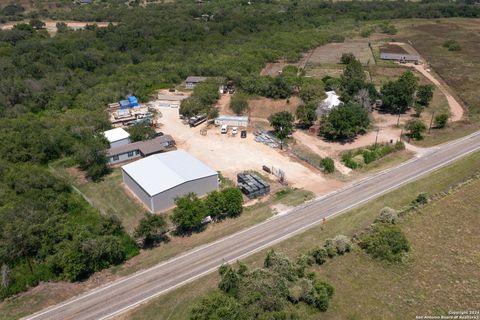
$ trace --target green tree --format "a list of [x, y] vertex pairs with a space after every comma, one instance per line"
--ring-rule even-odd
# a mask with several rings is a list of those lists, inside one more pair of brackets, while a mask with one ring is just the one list
[[132, 142], [143, 141], [148, 140], [152, 138], [156, 135], [156, 131], [150, 126], [142, 123], [138, 123], [131, 126], [127, 129], [130, 135], [130, 141]]
[[138, 239], [141, 239], [144, 247], [149, 247], [157, 242], [165, 239], [168, 230], [167, 223], [162, 215], [156, 214], [146, 213], [144, 217], [140, 221], [134, 232], [134, 236]]
[[300, 127], [305, 128], [309, 128], [314, 122], [317, 118], [316, 110], [315, 105], [310, 105], [302, 104], [297, 107], [296, 112], [296, 117], [298, 121], [299, 119], [300, 125], [299, 123]]
[[282, 111], [270, 115], [268, 119], [270, 123], [270, 125], [274, 128], [275, 134], [282, 142], [290, 135], [291, 135], [293, 131], [293, 127], [294, 117], [290, 112], [286, 111]]
[[373, 230], [362, 239], [358, 245], [374, 258], [387, 261], [392, 263], [401, 261], [402, 257], [410, 250], [410, 246], [408, 240], [405, 235], [399, 227], [395, 225], [387, 225], [384, 224], [380, 225], [376, 225]]
[[333, 173], [335, 170], [335, 165], [333, 159], [327, 157], [322, 159], [320, 165], [321, 163], [321, 167], [322, 166], [325, 173]]
[[243, 209], [243, 197], [241, 191], [237, 188], [231, 187], [223, 190], [221, 192], [223, 199], [224, 208], [223, 211], [227, 216], [232, 217], [237, 217], [242, 213]]
[[366, 111], [356, 103], [347, 103], [331, 111], [326, 117], [322, 118], [321, 123], [320, 134], [330, 140], [349, 140], [354, 138], [358, 134], [366, 131], [370, 123], [370, 120], [367, 111]]
[[381, 87], [382, 103], [382, 109], [393, 114], [400, 113], [404, 113], [413, 103], [414, 99], [414, 95], [416, 91], [418, 82], [414, 75], [411, 71], [407, 71], [395, 81], [389, 81]]
[[355, 55], [352, 53], [343, 53], [340, 60], [341, 63], [347, 65], [356, 59]]
[[443, 113], [435, 116], [435, 127], [438, 128], [445, 128], [447, 125], [449, 117], [449, 114], [445, 113]]
[[247, 96], [244, 94], [240, 92], [236, 92], [231, 99], [230, 105], [230, 109], [238, 115], [240, 115], [247, 111], [249, 107], [248, 105]]
[[364, 69], [360, 61], [356, 59], [350, 59], [349, 63], [346, 66], [340, 80], [341, 82], [342, 92], [344, 97], [351, 97], [357, 93], [361, 89], [365, 87], [365, 82], [366, 78]]
[[179, 109], [180, 114], [186, 117], [191, 117], [200, 114], [204, 110], [206, 109], [204, 104], [199, 99], [194, 96], [191, 97], [183, 100], [180, 105], [180, 111]]
[[178, 233], [188, 233], [199, 229], [202, 225], [202, 221], [208, 214], [207, 208], [203, 202], [194, 194], [190, 193], [185, 196], [177, 198], [175, 201], [176, 207], [171, 217], [172, 222], [176, 225]]
[[419, 119], [411, 119], [406, 123], [405, 128], [405, 129], [409, 131], [409, 136], [415, 140], [419, 140], [423, 139], [423, 132], [424, 134], [427, 128], [423, 121]]
[[224, 212], [226, 206], [225, 205], [225, 198], [221, 192], [217, 191], [209, 192], [205, 200], [205, 204], [207, 208], [208, 212], [208, 216], [209, 215], [213, 218], [219, 218]]
[[239, 303], [232, 297], [217, 291], [213, 291], [194, 305], [190, 313], [190, 320], [228, 320], [242, 320], [247, 319], [245, 312]]
[[443, 47], [447, 48], [450, 51], [461, 51], [462, 48], [458, 42], [459, 41], [453, 40], [448, 40], [444, 42]]
[[431, 85], [419, 85], [418, 88], [416, 95], [417, 101], [417, 103], [425, 107], [428, 107], [433, 97], [433, 86]]
[[100, 180], [103, 176], [109, 172], [108, 164], [108, 160], [106, 156], [106, 151], [108, 143], [104, 137], [99, 135], [93, 135], [81, 141], [83, 143], [78, 144], [76, 148], [75, 157], [79, 165], [80, 169], [85, 170], [88, 176], [94, 181]]
[[45, 23], [42, 21], [38, 19], [32, 19], [29, 21], [29, 25], [33, 27], [33, 28], [38, 30], [39, 29], [43, 29], [45, 27]]
[[414, 107], [415, 111], [417, 117], [420, 117], [421, 113], [425, 110], [425, 106], [421, 104], [417, 103]]
[[298, 95], [306, 105], [310, 105], [314, 104], [324, 97], [324, 91], [323, 84], [319, 80], [310, 78], [303, 78], [299, 90]]

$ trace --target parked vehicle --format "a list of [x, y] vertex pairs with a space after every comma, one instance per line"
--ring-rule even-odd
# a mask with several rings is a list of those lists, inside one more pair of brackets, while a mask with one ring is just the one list
[[242, 130], [241, 133], [241, 138], [246, 138], [247, 136], [247, 131], [246, 130]]
[[227, 134], [228, 130], [228, 126], [225, 124], [223, 126], [222, 124], [221, 130], [221, 134]]
[[191, 127], [195, 127], [204, 122], [207, 120], [207, 116], [206, 114], [202, 114], [200, 115], [194, 116], [190, 118], [188, 122], [190, 126]]
[[232, 130], [232, 134], [235, 135], [238, 133], [238, 128], [237, 127], [233, 127]]

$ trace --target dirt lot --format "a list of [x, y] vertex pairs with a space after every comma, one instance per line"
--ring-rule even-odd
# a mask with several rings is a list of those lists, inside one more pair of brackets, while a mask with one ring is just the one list
[[340, 63], [340, 59], [343, 53], [352, 53], [364, 64], [375, 64], [374, 58], [366, 40], [362, 39], [363, 40], [346, 40], [342, 43], [330, 43], [326, 45], [316, 48], [311, 55], [308, 61], [308, 64], [335, 64]]
[[[48, 20], [44, 20], [42, 21], [46, 24], [45, 26], [46, 30], [51, 34], [55, 34], [57, 31], [56, 23], [59, 22], [64, 22], [68, 25], [67, 26], [75, 30], [82, 29], [87, 25], [95, 24], [100, 27], [106, 27], [111, 22], [90, 22], [68, 21], [58, 21]], [[6, 30], [12, 29], [14, 25], [19, 23], [21, 22], [10, 22], [8, 23], [0, 26], [1, 29], [8, 29]], [[23, 23], [27, 23], [28, 25], [28, 21], [23, 21]]]
[[341, 183], [328, 179], [317, 171], [307, 167], [292, 158], [287, 154], [276, 149], [271, 148], [263, 144], [255, 142], [253, 134], [248, 134], [247, 139], [241, 139], [238, 135], [234, 137], [229, 134], [221, 134], [217, 127], [211, 126], [206, 136], [200, 134], [201, 129], [206, 127], [205, 123], [195, 128], [190, 128], [179, 120], [178, 109], [169, 109], [165, 108], [161, 110], [163, 117], [159, 120], [163, 124], [159, 130], [172, 135], [175, 139], [178, 147], [186, 150], [216, 170], [231, 179], [236, 179], [236, 173], [246, 170], [254, 170], [261, 171], [263, 165], [284, 170], [288, 183], [294, 187], [307, 189], [317, 194], [330, 191], [339, 187]]
[[288, 99], [280, 99], [276, 100], [267, 98], [257, 98], [249, 100], [249, 106], [250, 110], [249, 113], [251, 117], [256, 118], [262, 118], [266, 119], [273, 113], [283, 111], [288, 111], [294, 114], [297, 107], [301, 102], [300, 98], [293, 96]]

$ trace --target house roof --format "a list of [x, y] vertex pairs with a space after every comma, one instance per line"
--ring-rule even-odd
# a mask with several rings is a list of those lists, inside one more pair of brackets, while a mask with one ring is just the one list
[[156, 153], [163, 151], [170, 145], [174, 144], [174, 140], [172, 136], [168, 135], [163, 135], [150, 140], [144, 141], [140, 141], [120, 146], [108, 149], [107, 152], [107, 156], [112, 156], [127, 153], [133, 151], [138, 150], [144, 155], [148, 155]]
[[343, 102], [339, 99], [340, 97], [334, 92], [336, 91], [328, 91], [327, 93], [326, 91], [327, 98], [322, 101], [322, 106], [326, 108], [331, 109], [340, 105]]
[[218, 173], [182, 149], [170, 152], [153, 155], [123, 166], [122, 170], [141, 186], [141, 188], [151, 196], [155, 195], [187, 182], [219, 174]]
[[110, 143], [125, 139], [130, 137], [130, 135], [128, 132], [121, 128], [116, 128], [114, 129], [108, 130], [104, 132], [104, 134], [106, 138]]
[[206, 79], [207, 81], [207, 77], [199, 76], [189, 76], [188, 78], [187, 76], [186, 82], [196, 83], [205, 81]]

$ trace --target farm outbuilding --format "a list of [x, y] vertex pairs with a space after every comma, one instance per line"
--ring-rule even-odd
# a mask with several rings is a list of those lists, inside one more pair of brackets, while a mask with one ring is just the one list
[[191, 193], [201, 196], [218, 189], [218, 173], [194, 157], [183, 150], [177, 150], [169, 152], [153, 155], [126, 165], [122, 167], [123, 181], [135, 196], [142, 201], [149, 210], [153, 213], [163, 211], [172, 207], [175, 205], [175, 198]]
[[215, 125], [225, 125], [233, 127], [248, 127], [249, 120], [248, 116], [223, 116], [221, 115], [215, 119]]
[[129, 144], [130, 142], [130, 135], [128, 132], [121, 128], [117, 128], [109, 130], [108, 130], [104, 132], [104, 135], [110, 144], [110, 147], [113, 148]]
[[396, 53], [381, 52], [380, 57], [383, 60], [391, 60], [409, 62], [419, 62], [421, 58], [417, 55], [408, 54]]
[[203, 82], [207, 80], [207, 77], [197, 76], [190, 76], [186, 79], [185, 83], [185, 87], [188, 89], [192, 89], [199, 83]]

